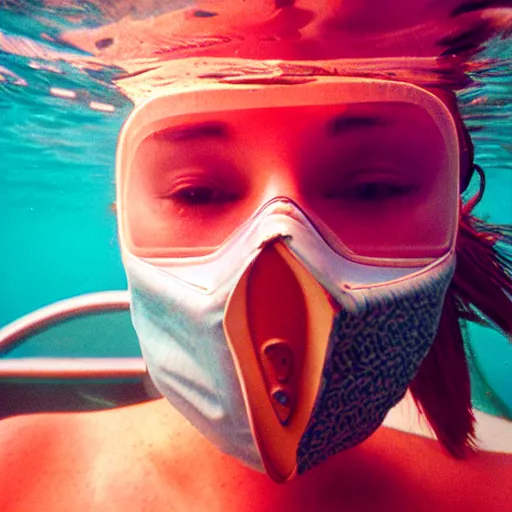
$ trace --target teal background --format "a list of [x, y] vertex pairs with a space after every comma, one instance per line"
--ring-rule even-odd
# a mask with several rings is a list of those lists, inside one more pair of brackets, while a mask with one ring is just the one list
[[[0, 52], [0, 326], [53, 302], [81, 294], [105, 290], [127, 289], [117, 239], [115, 216], [111, 206], [115, 199], [114, 178], [114, 160], [117, 134], [132, 105], [111, 84], [117, 70], [107, 69], [87, 72], [60, 61], [50, 63]], [[512, 81], [508, 62], [504, 59], [474, 77], [475, 85], [464, 92], [461, 101], [468, 124], [473, 130], [478, 162], [487, 171], [488, 183], [486, 196], [476, 212], [488, 220], [500, 223], [512, 223]], [[511, 382], [512, 350], [509, 341], [499, 334], [486, 329], [471, 327], [468, 340], [475, 402], [481, 409], [512, 416], [512, 389]], [[35, 355], [89, 355], [132, 356], [140, 353], [126, 314], [120, 317], [98, 320], [93, 326], [78, 322], [50, 342], [37, 339], [10, 355], [17, 357]], [[76, 99], [70, 100], [50, 96], [51, 87], [59, 87], [76, 92]], [[8, 34], [20, 19], [13, 15], [0, 20], [0, 30]], [[114, 113], [92, 111], [88, 105], [92, 100], [113, 105]], [[497, 46], [487, 50], [489, 58], [498, 58], [504, 47]], [[38, 23], [32, 19], [26, 31], [35, 30]], [[486, 97], [483, 103], [474, 101]]]
[[[111, 206], [115, 199], [114, 176], [114, 159], [117, 134], [131, 105], [113, 89], [70, 67], [66, 75], [29, 68], [25, 59], [0, 54], [0, 65], [21, 77], [28, 84], [24, 86], [7, 81], [0, 82], [0, 106], [1, 118], [0, 145], [2, 152], [0, 163], [0, 232], [2, 247], [0, 254], [0, 278], [2, 293], [0, 300], [0, 326], [47, 304], [79, 294], [103, 290], [126, 289], [126, 283], [121, 263], [117, 238], [115, 216]], [[76, 91], [79, 97], [76, 101], [48, 96], [49, 87], [58, 87]], [[86, 106], [92, 100], [115, 104], [117, 110], [113, 114], [93, 111]]]

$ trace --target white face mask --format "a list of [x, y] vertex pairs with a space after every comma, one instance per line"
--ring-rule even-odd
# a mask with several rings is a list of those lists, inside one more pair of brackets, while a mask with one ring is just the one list
[[[118, 198], [121, 246], [132, 299], [132, 315], [150, 375], [161, 393], [220, 449], [283, 483], [338, 452], [362, 442], [380, 426], [387, 412], [401, 399], [435, 338], [445, 295], [455, 267], [454, 246], [458, 212], [458, 145], [455, 125], [444, 105], [431, 94], [408, 84], [352, 78], [318, 78], [304, 85], [243, 87], [216, 85], [164, 95], [138, 107], [123, 129], [118, 150]], [[266, 177], [267, 151], [278, 158], [303, 149], [304, 140], [318, 144], [322, 151], [308, 153], [295, 177], [325, 173], [319, 207], [299, 205], [278, 175], [277, 184], [258, 196], [261, 175]], [[387, 197], [378, 209], [365, 192], [360, 202], [358, 194], [368, 184]], [[254, 124], [254, 114], [268, 116], [265, 134], [254, 148], [259, 133]], [[360, 170], [353, 150], [372, 146], [372, 151]], [[419, 136], [411, 136], [407, 120], [425, 128]], [[428, 166], [416, 158], [431, 146]], [[405, 138], [394, 140], [387, 135], [390, 126]], [[223, 175], [211, 164], [221, 157]], [[270, 133], [277, 142], [263, 148]], [[249, 145], [240, 154], [240, 139]], [[269, 174], [265, 183], [274, 183], [275, 174]], [[342, 205], [334, 215], [330, 206]], [[256, 167], [246, 173], [250, 161]]]
[[[161, 393], [208, 438], [223, 451], [260, 470], [265, 469], [276, 481], [285, 481], [338, 452], [360, 443], [379, 427], [388, 411], [401, 399], [435, 337], [445, 294], [454, 270], [454, 256], [450, 254], [422, 269], [374, 267], [351, 262], [332, 251], [298, 209], [286, 204], [292, 215], [279, 213], [281, 202], [269, 206], [230, 241], [219, 254], [189, 259], [145, 260], [126, 253], [124, 258], [132, 299], [132, 315], [150, 375]], [[307, 353], [296, 375], [300, 382], [291, 388], [292, 412], [275, 404], [290, 399], [286, 383], [279, 389], [279, 379], [272, 380], [280, 370], [285, 373], [289, 362], [265, 372], [264, 355], [242, 334], [238, 333], [239, 344], [230, 340], [252, 314], [238, 297], [245, 293], [260, 258], [266, 258], [268, 267], [257, 270], [263, 275], [277, 261], [288, 267], [306, 293], [306, 308], [296, 312], [298, 322], [301, 315], [311, 314], [309, 342], [316, 344], [316, 353]], [[276, 354], [291, 357], [284, 339], [284, 351], [277, 342]], [[260, 363], [259, 376], [247, 359], [249, 354]], [[339, 307], [322, 297], [319, 282]], [[242, 306], [244, 316], [236, 315]]]

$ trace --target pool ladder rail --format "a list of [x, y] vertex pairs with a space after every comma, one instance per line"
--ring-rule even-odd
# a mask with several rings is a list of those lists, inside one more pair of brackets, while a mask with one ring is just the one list
[[83, 295], [58, 302], [37, 310], [0, 329], [0, 418], [20, 414], [54, 411], [81, 411], [105, 409], [138, 403], [161, 397], [148, 376], [143, 357], [38, 357], [4, 358], [12, 351], [35, 336], [56, 326], [80, 317], [129, 310], [129, 296], [127, 291], [108, 291]]

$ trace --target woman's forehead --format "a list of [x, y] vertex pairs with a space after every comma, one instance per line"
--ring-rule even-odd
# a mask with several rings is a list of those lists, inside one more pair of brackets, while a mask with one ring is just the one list
[[[177, 144], [194, 141], [199, 142], [206, 139], [228, 139], [241, 130], [250, 132], [261, 131], [266, 132], [278, 129], [290, 135], [297, 131], [319, 132], [326, 137], [339, 137], [353, 133], [364, 134], [369, 131], [395, 129], [407, 127], [413, 131], [426, 130], [434, 126], [433, 118], [423, 109], [417, 105], [398, 102], [379, 102], [347, 104], [341, 103], [334, 105], [290, 107], [258, 108], [221, 112], [206, 112], [198, 114], [169, 117], [167, 126], [151, 134], [148, 140], [165, 142]], [[263, 127], [261, 120], [266, 120]]]

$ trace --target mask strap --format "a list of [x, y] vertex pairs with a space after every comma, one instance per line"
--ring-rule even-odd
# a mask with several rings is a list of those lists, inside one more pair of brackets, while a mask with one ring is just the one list
[[478, 192], [472, 197], [471, 197], [463, 207], [464, 213], [468, 213], [472, 212], [474, 208], [478, 205], [482, 198], [485, 191], [486, 183], [486, 179], [485, 174], [482, 168], [478, 164], [473, 164], [473, 170], [476, 171], [480, 179], [480, 183]]

